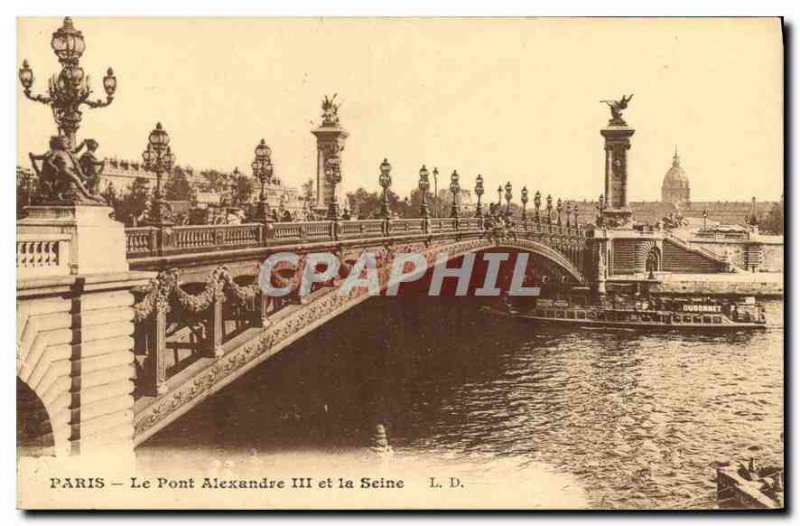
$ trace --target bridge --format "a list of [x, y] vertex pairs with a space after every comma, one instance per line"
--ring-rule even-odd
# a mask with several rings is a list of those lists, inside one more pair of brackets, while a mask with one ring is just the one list
[[[342, 278], [365, 249], [376, 253], [380, 286], [385, 289], [394, 256], [406, 252], [419, 253], [432, 266], [441, 256], [451, 260], [471, 253], [500, 248], [532, 254], [541, 268], [574, 284], [587, 285], [602, 293], [605, 283], [647, 271], [648, 262], [656, 264], [656, 271], [676, 269], [703, 272], [723, 270], [721, 258], [687, 246], [666, 232], [597, 228], [543, 214], [501, 226], [483, 217], [346, 220], [197, 226], [126, 227], [108, 218], [110, 208], [89, 207], [106, 218], [101, 236], [120, 241], [105, 244], [91, 228], [62, 233], [41, 230], [50, 211], [32, 206], [29, 217], [20, 222], [17, 244], [17, 284], [18, 384], [20, 441], [31, 451], [74, 453], [94, 448], [121, 447], [130, 450], [233, 381], [310, 332], [368, 298], [367, 289], [354, 289], [344, 296], [335, 292]], [[309, 296], [301, 297], [298, 291], [304, 255], [317, 252], [334, 252], [342, 263], [339, 276], [315, 288]], [[257, 281], [261, 265], [271, 253], [290, 252], [301, 255], [300, 265], [274, 269], [272, 279], [293, 289], [288, 296], [274, 299], [262, 294]], [[102, 247], [85, 247], [81, 234]], [[95, 255], [89, 262], [80, 249]]]
[[[550, 195], [541, 214], [541, 195], [537, 191], [531, 217], [526, 216], [527, 189], [521, 190], [522, 216], [512, 217], [510, 182], [506, 186], [504, 211], [500, 195], [492, 216], [458, 217], [456, 197], [461, 192], [456, 171], [451, 178], [452, 218], [429, 218], [424, 199], [430, 189], [426, 168], [420, 169], [421, 218], [391, 219], [385, 191], [391, 186], [390, 163], [381, 163], [382, 219], [338, 220], [336, 186], [342, 182], [340, 153], [349, 134], [339, 125], [338, 104], [325, 97], [321, 125], [312, 131], [317, 140], [317, 212], [328, 211], [329, 221], [269, 222], [265, 184], [272, 175], [269, 147], [261, 140], [252, 167], [262, 186], [254, 222], [236, 225], [176, 226], [162, 219], [161, 176], [169, 172], [175, 158], [167, 146], [170, 140], [160, 124], [151, 132], [144, 158], [147, 170], [156, 173], [156, 186], [150, 210], [151, 226], [128, 228], [111, 218], [112, 209], [83, 182], [98, 181], [94, 156], [73, 158], [81, 104], [100, 107], [111, 103], [116, 80], [110, 68], [104, 80], [108, 101], [89, 102], [70, 91], [51, 99], [32, 95], [33, 72], [25, 61], [19, 73], [26, 97], [52, 106], [60, 136], [51, 139], [51, 151], [30, 160], [58, 157], [65, 162], [41, 164], [40, 205], [25, 208], [26, 217], [17, 221], [17, 439], [22, 454], [72, 454], [98, 450], [128, 452], [214, 393], [307, 334], [370, 297], [364, 288], [338, 294], [338, 283], [366, 250], [375, 253], [380, 287], [385, 288], [396, 255], [410, 252], [422, 255], [429, 265], [499, 248], [532, 254], [540, 270], [567, 283], [588, 286], [601, 302], [612, 283], [651, 282], [660, 271], [705, 273], [736, 270], [725, 258], [683, 242], [662, 229], [633, 224], [628, 198], [627, 156], [633, 131], [621, 117], [627, 100], [613, 104], [611, 121], [600, 132], [605, 142], [605, 194], [600, 197], [596, 224], [580, 223], [576, 206], [568, 207], [563, 222], [561, 200], [554, 208]], [[307, 255], [318, 252], [337, 253], [341, 273], [302, 296], [298, 290]], [[271, 254], [289, 251], [299, 255], [298, 266], [276, 266], [268, 279], [292, 291], [279, 299], [262, 293], [258, 281], [261, 265]], [[68, 18], [53, 38], [82, 38]], [[478, 175], [476, 190], [479, 210], [484, 181]]]
[[[128, 270], [94, 268], [89, 272], [75, 272], [76, 236], [20, 232], [17, 243], [18, 293], [18, 388], [24, 436], [18, 438], [30, 448], [65, 454], [102, 446], [131, 448], [153, 435], [206, 398], [332, 318], [369, 298], [366, 289], [354, 289], [344, 296], [334, 293], [342, 278], [337, 277], [302, 298], [297, 291], [302, 267], [275, 268], [273, 278], [293, 288], [285, 298], [268, 298], [256, 283], [261, 264], [270, 254], [332, 252], [339, 256], [344, 274], [365, 250], [376, 252], [380, 285], [385, 288], [394, 255], [405, 252], [421, 253], [431, 266], [441, 257], [449, 259], [498, 247], [529, 253], [573, 283], [586, 283], [587, 247], [586, 229], [575, 221], [520, 219], [511, 227], [497, 228], [482, 218], [471, 217], [260, 223], [234, 225], [143, 227], [124, 229], [124, 244], [118, 243]], [[20, 221], [27, 226], [41, 220], [33, 209], [30, 218]], [[120, 254], [103, 253], [109, 262], [117, 259]]]

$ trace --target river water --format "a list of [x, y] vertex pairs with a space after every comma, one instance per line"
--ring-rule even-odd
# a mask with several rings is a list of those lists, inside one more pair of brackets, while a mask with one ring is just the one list
[[143, 464], [157, 464], [165, 453], [180, 451], [247, 452], [292, 458], [306, 452], [335, 456], [369, 447], [376, 424], [385, 425], [396, 457], [473, 458], [521, 471], [535, 462], [578, 482], [585, 501], [565, 505], [613, 508], [713, 508], [715, 465], [757, 456], [763, 464], [783, 464], [783, 314], [781, 302], [767, 303], [768, 330], [724, 335], [616, 332], [547, 328], [482, 312], [473, 300], [372, 298], [299, 341], [237, 381], [140, 446], [136, 455]]

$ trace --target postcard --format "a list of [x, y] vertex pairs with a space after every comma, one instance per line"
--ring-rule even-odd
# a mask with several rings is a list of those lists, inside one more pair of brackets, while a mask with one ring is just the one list
[[774, 510], [784, 508], [784, 56], [781, 18], [18, 18], [16, 273], [18, 506], [23, 509], [509, 510]]

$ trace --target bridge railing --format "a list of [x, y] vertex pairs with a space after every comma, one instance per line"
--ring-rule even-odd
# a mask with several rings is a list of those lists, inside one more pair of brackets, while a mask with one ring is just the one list
[[368, 219], [366, 220], [345, 221], [338, 223], [338, 237], [343, 239], [350, 238], [363, 238], [380, 237], [385, 235], [387, 230], [386, 225], [389, 221], [381, 219]]
[[404, 219], [392, 220], [390, 224], [391, 234], [402, 233], [416, 234], [425, 232], [425, 220], [421, 218], [419, 219]]
[[136, 257], [142, 255], [146, 256], [150, 255], [154, 252], [156, 245], [156, 236], [158, 229], [154, 227], [133, 227], [125, 229], [126, 237], [126, 250], [128, 257]]
[[[351, 239], [363, 239], [406, 234], [444, 234], [456, 232], [482, 231], [491, 224], [484, 218], [472, 217], [456, 218], [367, 219], [359, 220], [258, 223], [250, 223], [235, 225], [187, 225], [163, 227], [159, 228], [150, 226], [126, 228], [126, 248], [129, 259], [197, 252], [309, 242], [328, 242]], [[526, 233], [583, 237], [583, 230], [573, 225], [549, 223], [544, 220], [536, 221], [529, 218], [525, 220], [514, 220], [513, 229]]]

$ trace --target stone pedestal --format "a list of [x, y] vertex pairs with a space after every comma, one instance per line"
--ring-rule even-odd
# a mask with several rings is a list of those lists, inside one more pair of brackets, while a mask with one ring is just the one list
[[331, 202], [335, 201], [337, 197], [331, 184], [327, 181], [326, 174], [326, 163], [328, 158], [339, 155], [344, 148], [345, 140], [348, 136], [348, 132], [337, 125], [323, 125], [311, 131], [317, 139], [317, 166], [316, 187], [317, 193], [316, 197], [315, 210], [318, 214], [325, 215], [328, 213]]
[[609, 225], [624, 226], [630, 223], [632, 212], [629, 205], [628, 196], [627, 152], [630, 148], [630, 138], [636, 131], [624, 125], [611, 125], [601, 130], [601, 133], [605, 139], [605, 208], [602, 215]]
[[[155, 273], [129, 271], [126, 255], [125, 225], [110, 218], [111, 208], [104, 206], [35, 206], [25, 209], [29, 216], [17, 222], [17, 376], [29, 398], [40, 409], [33, 413], [52, 429], [48, 440], [56, 455], [113, 453], [115, 459], [121, 459], [133, 450], [133, 397], [135, 373], [132, 335], [134, 331], [134, 297], [130, 290], [148, 283]], [[25, 406], [17, 408], [21, 419], [29, 419], [31, 412]]]
[[17, 238], [34, 237], [45, 235], [59, 235], [65, 238], [64, 247], [67, 253], [59, 255], [65, 258], [70, 273], [82, 275], [100, 273], [124, 272], [129, 270], [126, 255], [126, 241], [124, 225], [110, 218], [112, 208], [104, 206], [32, 206], [27, 208], [28, 217], [17, 222]]

